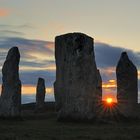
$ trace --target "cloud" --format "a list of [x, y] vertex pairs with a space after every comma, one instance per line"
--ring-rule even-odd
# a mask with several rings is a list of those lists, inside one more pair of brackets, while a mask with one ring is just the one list
[[[35, 94], [36, 92], [36, 85], [23, 85], [22, 88], [22, 93], [23, 95], [30, 94]], [[46, 93], [49, 94], [53, 94], [53, 92], [54, 92], [52, 87], [46, 87]]]
[[26, 24], [15, 25], [7, 24], [0, 24], [0, 29], [4, 29], [2, 28], [7, 29], [22, 29], [20, 28], [25, 29], [32, 29], [34, 26], [30, 24], [26, 23]]
[[103, 82], [102, 85], [103, 88], [116, 88], [117, 87], [116, 80], [112, 79], [107, 82]]
[[140, 68], [140, 52], [135, 52], [132, 50], [127, 49], [115, 46], [109, 45], [110, 44], [100, 43], [96, 42], [95, 45], [95, 54], [98, 67], [101, 68], [112, 67], [116, 67], [118, 61], [122, 52], [125, 51], [127, 52], [129, 57], [138, 68]]
[[22, 69], [26, 68], [26, 71], [31, 69], [32, 71], [32, 68], [36, 69], [41, 68], [39, 69], [44, 69], [44, 70], [50, 67], [54, 66], [55, 61], [54, 58], [54, 53], [53, 48], [54, 50], [53, 43], [51, 42], [39, 40], [31, 40], [23, 38], [12, 38], [8, 37], [10, 38], [5, 37], [7, 38], [1, 38], [0, 43], [0, 51], [4, 52], [3, 53], [3, 57], [2, 57], [0, 62], [4, 61], [5, 57], [6, 56], [9, 49], [13, 46], [18, 46], [19, 50], [20, 50], [21, 58], [20, 67], [21, 65]]
[[6, 37], [4, 38], [8, 37], [6, 38], [15, 37], [19, 37], [23, 38], [26, 34], [25, 35], [26, 30], [30, 31], [28, 30], [33, 29], [34, 29], [33, 25], [29, 24], [21, 24], [17, 25], [5, 24], [0, 24], [0, 36], [1, 38]]
[[38, 78], [41, 77], [45, 79], [45, 83], [47, 87], [52, 87], [55, 80], [55, 71], [45, 71], [47, 70], [43, 71], [44, 70], [40, 71], [36, 71], [32, 70], [34, 71], [26, 71], [20, 72], [20, 78], [22, 82], [22, 84], [31, 85], [36, 85]]
[[0, 30], [0, 34], [3, 36], [9, 36], [14, 35], [12, 36], [18, 35], [16, 36], [21, 36], [26, 35], [24, 33], [16, 31], [10, 30]]
[[8, 9], [0, 8], [0, 17], [4, 17], [9, 15], [10, 11]]

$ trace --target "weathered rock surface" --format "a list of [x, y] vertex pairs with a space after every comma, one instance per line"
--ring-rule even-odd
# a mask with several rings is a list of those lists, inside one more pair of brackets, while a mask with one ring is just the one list
[[39, 78], [38, 80], [36, 92], [36, 108], [39, 109], [44, 108], [44, 105], [45, 101], [44, 103], [45, 99], [45, 95], [46, 91], [45, 86], [45, 80], [43, 78]]
[[117, 94], [118, 106], [120, 111], [124, 116], [128, 117], [135, 116], [136, 114], [136, 109], [138, 97], [138, 84], [137, 69], [136, 67], [128, 57], [127, 53], [125, 52], [123, 52], [119, 61], [116, 69], [117, 79]]
[[19, 78], [19, 67], [20, 55], [19, 51], [17, 47], [14, 47], [10, 49], [6, 58], [6, 62], [5, 60], [2, 70], [3, 77], [2, 78], [3, 83], [2, 85], [2, 89], [0, 101], [0, 116], [9, 117], [13, 117], [18, 116], [20, 115], [21, 99], [21, 82]]
[[93, 44], [93, 38], [81, 33], [70, 33], [65, 35], [57, 36], [55, 39], [55, 47], [56, 69], [56, 80], [54, 84], [54, 88], [55, 98], [57, 106], [57, 108], [59, 111], [58, 115], [58, 119], [64, 119], [85, 120], [91, 120], [95, 117], [95, 113], [97, 109], [95, 104], [99, 103], [100, 98], [98, 98], [102, 95], [101, 90], [101, 77], [99, 72], [96, 67]]

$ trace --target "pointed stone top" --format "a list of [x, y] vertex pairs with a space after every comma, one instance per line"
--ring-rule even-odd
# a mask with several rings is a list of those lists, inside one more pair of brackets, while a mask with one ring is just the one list
[[43, 78], [39, 77], [38, 80], [37, 86], [38, 84], [38, 86], [42, 85], [45, 86], [45, 80]]
[[125, 63], [132, 63], [128, 56], [127, 52], [122, 52], [121, 54], [120, 61], [118, 62]]
[[121, 69], [119, 68], [123, 69], [121, 68], [128, 70], [130, 68], [131, 69], [135, 69], [136, 70], [137, 69], [135, 65], [133, 63], [129, 58], [127, 52], [122, 52], [120, 59], [117, 66], [117, 70]]
[[39, 77], [38, 80], [38, 81], [42, 82], [40, 81], [45, 81], [43, 78]]
[[127, 52], [122, 52], [122, 56], [127, 56]]
[[121, 57], [123, 59], [129, 59], [128, 54], [127, 56], [127, 52], [122, 52]]
[[18, 57], [19, 59], [20, 55], [18, 47], [12, 47], [8, 52], [8, 54], [6, 58], [7, 59], [9, 59], [17, 57]]

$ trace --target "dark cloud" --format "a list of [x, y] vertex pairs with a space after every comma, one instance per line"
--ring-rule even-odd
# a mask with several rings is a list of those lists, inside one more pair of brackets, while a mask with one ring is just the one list
[[44, 67], [48, 67], [46, 66], [54, 64], [54, 60], [53, 55], [54, 55], [53, 48], [53, 44], [54, 43], [40, 40], [32, 40], [21, 38], [1, 38], [0, 43], [1, 56], [0, 62], [1, 64], [2, 65], [5, 59], [5, 57], [9, 49], [13, 46], [18, 46], [18, 47], [20, 51], [21, 56], [21, 60], [20, 65], [22, 66], [39, 67], [37, 68]]
[[10, 37], [14, 37], [19, 36], [17, 37], [22, 37], [26, 34], [24, 33], [26, 30], [33, 29], [33, 26], [29, 24], [14, 25], [6, 24], [0, 24], [0, 37], [8, 37], [6, 38]]
[[9, 38], [7, 37], [5, 38], [1, 38], [0, 43], [0, 48], [6, 49], [10, 49], [13, 46], [18, 46], [21, 52], [22, 51], [24, 54], [28, 52], [26, 51], [38, 51], [43, 53], [45, 50], [45, 53], [52, 53], [53, 55], [53, 51], [51, 49], [53, 48], [48, 48], [49, 45], [52, 45], [53, 42], [38, 40], [32, 40], [23, 38], [9, 37]]
[[34, 61], [29, 62], [25, 60], [26, 61], [22, 60], [21, 59], [20, 66], [29, 66], [35, 68], [44, 68], [50, 65], [54, 65], [55, 63], [55, 61], [54, 60], [42, 61], [40, 62], [42, 63], [38, 62], [32, 62]]
[[45, 83], [47, 87], [52, 87], [55, 80], [55, 71], [50, 71], [44, 70], [46, 71], [41, 70], [43, 71], [26, 71], [20, 72], [20, 78], [22, 82], [22, 84], [36, 85], [37, 83], [38, 78], [41, 77], [45, 79]]
[[103, 43], [95, 43], [95, 53], [97, 64], [99, 68], [114, 67], [116, 67], [118, 61], [122, 52], [125, 51], [127, 52], [129, 57], [137, 67], [140, 67], [140, 54], [139, 52], [135, 52], [131, 50], [119, 47], [113, 46]]
[[0, 30], [0, 34], [3, 36], [9, 36], [14, 35], [12, 36], [18, 35], [16, 36], [21, 36], [26, 35], [22, 32], [21, 32], [10, 30]]

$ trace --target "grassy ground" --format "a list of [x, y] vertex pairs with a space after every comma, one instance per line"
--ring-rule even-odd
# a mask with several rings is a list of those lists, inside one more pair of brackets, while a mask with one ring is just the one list
[[45, 107], [42, 114], [40, 111], [39, 113], [35, 112], [35, 103], [33, 103], [22, 105], [22, 120], [0, 120], [0, 140], [140, 140], [140, 120], [129, 122], [127, 119], [127, 122], [122, 122], [116, 123], [118, 122], [106, 123], [91, 123], [93, 124], [87, 123], [81, 123], [63, 122], [59, 122], [56, 120], [55, 105], [55, 104], [51, 102], [45, 104]]
[[56, 120], [56, 116], [52, 113], [45, 118], [41, 117], [33, 118], [32, 120], [32, 117], [24, 118], [24, 120], [14, 121], [16, 120], [0, 120], [0, 140], [140, 140], [140, 121], [136, 122], [117, 123], [109, 124], [102, 124], [94, 123], [96, 124], [78, 123], [67, 123], [57, 122]]

